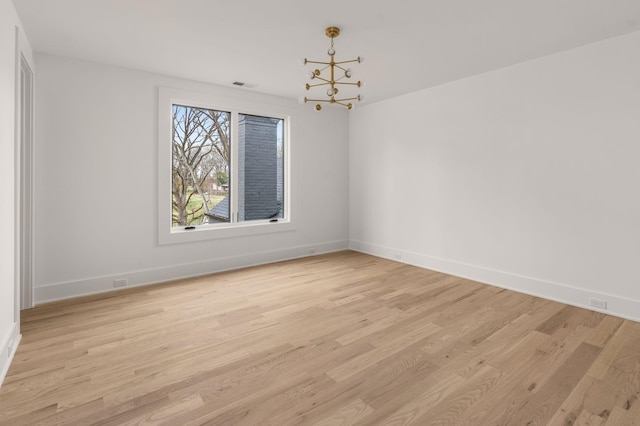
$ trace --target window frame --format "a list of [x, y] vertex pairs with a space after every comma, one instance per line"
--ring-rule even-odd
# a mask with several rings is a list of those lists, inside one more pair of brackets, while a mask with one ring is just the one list
[[[268, 233], [292, 231], [296, 229], [294, 203], [296, 198], [293, 185], [292, 149], [294, 134], [295, 109], [279, 105], [248, 101], [215, 94], [188, 91], [158, 86], [158, 241], [160, 245], [256, 235]], [[173, 104], [231, 112], [231, 153], [230, 176], [231, 218], [237, 217], [238, 171], [238, 114], [245, 114], [283, 119], [283, 149], [284, 159], [283, 170], [284, 174], [283, 191], [285, 218], [278, 218], [276, 222], [270, 219], [197, 225], [192, 229], [172, 226], [172, 136], [172, 108]]]

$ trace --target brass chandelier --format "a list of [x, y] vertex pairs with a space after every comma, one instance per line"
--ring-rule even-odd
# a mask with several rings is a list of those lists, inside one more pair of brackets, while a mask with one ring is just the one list
[[344, 64], [356, 62], [361, 63], [363, 58], [359, 57], [353, 60], [341, 61], [335, 61], [334, 38], [338, 37], [340, 33], [340, 29], [336, 27], [328, 27], [325, 31], [326, 36], [331, 39], [331, 45], [328, 51], [329, 58], [329, 62], [319, 61], [314, 61], [304, 58], [304, 64], [313, 64], [324, 65], [324, 67], [314, 69], [308, 73], [308, 77], [313, 81], [319, 81], [318, 83], [306, 84], [306, 91], [316, 87], [327, 86], [326, 93], [327, 98], [319, 99], [308, 98], [305, 96], [300, 98], [300, 103], [317, 102], [315, 106], [316, 111], [322, 110], [322, 105], [327, 103], [341, 105], [350, 110], [353, 106], [352, 101], [359, 101], [363, 98], [359, 95], [352, 97], [341, 98], [337, 97], [339, 90], [338, 86], [347, 85], [362, 87], [361, 81], [353, 82], [342, 81], [342, 80], [351, 78], [353, 73], [352, 69], [343, 67]]

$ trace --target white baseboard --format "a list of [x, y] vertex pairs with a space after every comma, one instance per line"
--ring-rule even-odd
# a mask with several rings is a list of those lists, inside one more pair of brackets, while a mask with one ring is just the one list
[[[538, 297], [559, 302], [640, 322], [640, 301], [608, 293], [587, 290], [573, 286], [551, 282], [501, 271], [493, 270], [421, 254], [354, 240], [350, 240], [348, 247], [352, 250], [448, 274]], [[607, 302], [607, 310], [597, 309], [589, 305], [589, 298], [601, 299]]]
[[18, 323], [14, 323], [0, 342], [0, 388], [8, 372], [11, 363], [15, 354], [21, 338], [19, 331]]
[[124, 279], [128, 280], [127, 288], [159, 283], [247, 267], [344, 250], [348, 249], [348, 240], [339, 240], [310, 245], [256, 253], [240, 256], [213, 259], [208, 261], [162, 267], [153, 269], [133, 271], [124, 271], [119, 274], [51, 284], [34, 287], [34, 302], [37, 304], [117, 290], [114, 286], [114, 280]]
[[[36, 287], [34, 300], [36, 304], [111, 291], [115, 290], [112, 283], [117, 279], [127, 279], [129, 285], [125, 288], [140, 286], [259, 265], [348, 249], [433, 270], [503, 288], [531, 295], [640, 322], [640, 301], [613, 294], [588, 290], [572, 286], [466, 264], [444, 259], [355, 240], [341, 240], [311, 245], [218, 259], [190, 264], [176, 265], [154, 269], [124, 272], [120, 274], [45, 285]], [[588, 304], [590, 298], [607, 301], [607, 310], [596, 309]], [[9, 339], [6, 338], [1, 349], [5, 355]], [[0, 355], [0, 370], [5, 374], [3, 361]], [[17, 333], [14, 341], [20, 337]]]

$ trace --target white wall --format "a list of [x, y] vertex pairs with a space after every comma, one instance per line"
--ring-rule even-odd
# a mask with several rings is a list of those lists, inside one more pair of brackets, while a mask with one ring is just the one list
[[0, 170], [0, 240], [0, 386], [5, 376], [12, 358], [18, 345], [20, 326], [16, 303], [16, 273], [15, 269], [16, 253], [16, 191], [15, 138], [17, 63], [18, 54], [23, 55], [29, 64], [33, 62], [29, 45], [11, 0], [0, 0]]
[[[36, 146], [35, 301], [40, 302], [113, 289], [113, 279], [126, 277], [131, 285], [151, 283], [249, 265], [308, 255], [312, 249], [317, 253], [347, 248], [348, 242], [348, 114], [344, 110], [329, 108], [319, 113], [292, 100], [256, 94], [248, 90], [232, 89], [126, 69], [44, 55], [36, 55], [37, 74], [36, 113]], [[297, 174], [297, 227], [295, 231], [193, 243], [157, 245], [157, 86], [210, 93], [285, 106], [298, 110], [297, 137], [294, 141], [294, 164]]]
[[584, 307], [591, 297], [607, 300], [609, 313], [640, 320], [640, 280], [637, 269], [640, 253], [640, 32], [623, 36], [356, 109], [350, 117], [350, 245], [354, 249], [549, 298]]

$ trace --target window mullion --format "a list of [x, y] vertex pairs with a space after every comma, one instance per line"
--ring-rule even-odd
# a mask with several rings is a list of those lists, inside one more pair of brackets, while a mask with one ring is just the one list
[[230, 201], [230, 223], [238, 223], [238, 189], [239, 181], [238, 172], [239, 168], [238, 159], [239, 158], [238, 154], [239, 140], [238, 129], [239, 115], [237, 111], [231, 111], [231, 143], [230, 180], [231, 186], [229, 191]]

